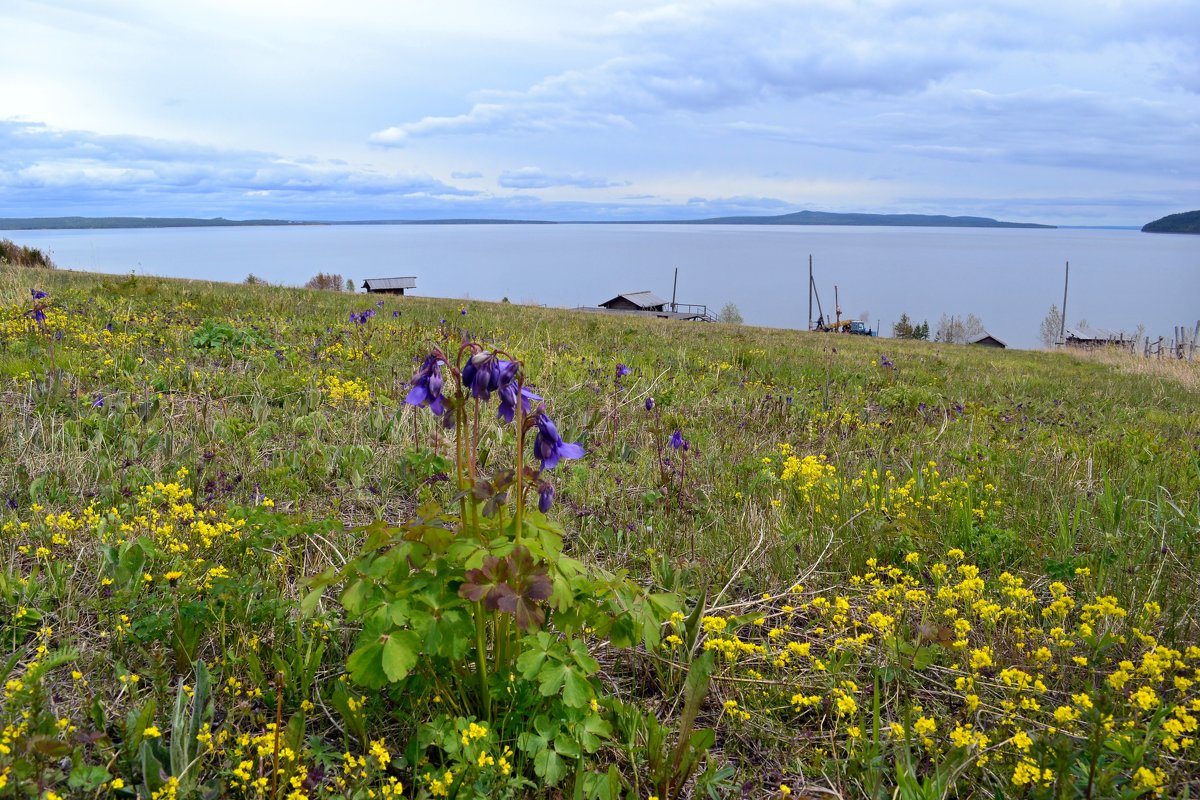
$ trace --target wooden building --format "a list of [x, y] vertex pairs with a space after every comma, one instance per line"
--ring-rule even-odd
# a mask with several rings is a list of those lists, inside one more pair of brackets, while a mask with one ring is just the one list
[[971, 340], [969, 344], [995, 348], [1000, 349], [1004, 349], [1008, 346], [1003, 341], [985, 332], [983, 334]]
[[1066, 328], [1064, 346], [1073, 347], [1084, 349], [1094, 349], [1113, 346], [1129, 349], [1133, 347], [1133, 339], [1125, 336], [1124, 332], [1115, 332], [1106, 330], [1081, 328]]
[[638, 291], [620, 294], [609, 300], [600, 304], [601, 308], [612, 310], [654, 312], [664, 312], [669, 302], [648, 291]]
[[363, 280], [362, 287], [369, 293], [376, 293], [398, 295], [404, 296], [406, 290], [417, 288], [415, 275], [406, 277], [378, 278]]

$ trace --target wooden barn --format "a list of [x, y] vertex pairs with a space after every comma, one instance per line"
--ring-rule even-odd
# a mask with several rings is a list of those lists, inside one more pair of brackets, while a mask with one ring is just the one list
[[1008, 346], [1004, 342], [984, 331], [983, 334], [971, 340], [969, 344], [1000, 349], [1004, 349]]
[[1133, 344], [1132, 338], [1126, 338], [1124, 332], [1117, 332], [1079, 327], [1079, 328], [1066, 328], [1064, 346], [1085, 349], [1094, 349], [1112, 346], [1127, 348], [1131, 348]]
[[397, 295], [403, 296], [406, 290], [416, 289], [416, 279], [414, 275], [405, 277], [379, 278], [363, 280], [362, 287], [369, 293], [375, 293]]
[[638, 291], [620, 294], [604, 303], [599, 304], [601, 308], [612, 310], [654, 312], [664, 312], [669, 302], [648, 291]]

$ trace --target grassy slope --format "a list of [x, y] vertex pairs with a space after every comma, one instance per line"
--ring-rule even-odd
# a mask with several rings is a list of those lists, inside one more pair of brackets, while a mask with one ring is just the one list
[[[726, 603], [783, 593], [799, 578], [835, 591], [880, 561], [900, 564], [910, 550], [932, 559], [957, 546], [990, 577], [1008, 569], [1042, 592], [1052, 579], [1066, 579], [1082, 595], [1113, 595], [1129, 610], [1153, 601], [1163, 606], [1157, 634], [1177, 648], [1197, 641], [1194, 609], [1198, 598], [1197, 491], [1200, 486], [1200, 394], [1193, 376], [1130, 375], [1122, 366], [1060, 355], [589, 315], [498, 304], [428, 299], [388, 298], [367, 325], [346, 323], [348, 313], [375, 307], [373, 298], [296, 290], [15, 270], [0, 277], [0, 504], [0, 522], [128, 501], [146, 484], [170, 480], [183, 467], [197, 508], [253, 504], [265, 494], [277, 511], [355, 523], [403, 519], [420, 501], [446, 496], [428, 449], [447, 445], [428, 417], [401, 405], [409, 376], [431, 341], [455, 341], [461, 329], [522, 359], [567, 440], [583, 442], [589, 455], [559, 472], [557, 516], [570, 531], [569, 548], [585, 561], [628, 570], [645, 582]], [[173, 667], [151, 632], [117, 650], [88, 636], [109, 612], [70, 580], [34, 600], [14, 588], [38, 563], [10, 535], [6, 598], [13, 607], [36, 603], [57, 644], [79, 645], [115, 712], [121, 705], [111, 664], [145, 673], [168, 701]], [[355, 535], [334, 529], [302, 540], [282, 578], [264, 563], [242, 563], [247, 573], [261, 574], [263, 603], [280, 605], [261, 619], [242, 619], [272, 637], [287, 637], [288, 604], [300, 595], [295, 578], [353, 550]], [[834, 775], [817, 754], [798, 755], [782, 721], [765, 720], [725, 731], [718, 749], [750, 775], [759, 759], [794, 755], [765, 785], [802, 768]], [[821, 456], [844, 484], [834, 497], [819, 480], [777, 479], [790, 454]], [[676, 428], [691, 442], [684, 476], [668, 453], [668, 487], [660, 486], [659, 444]], [[228, 323], [241, 332], [212, 347], [193, 347], [193, 335], [206, 320]], [[50, 292], [49, 334], [31, 332], [29, 287]], [[370, 390], [369, 402], [334, 401], [329, 376]], [[98, 550], [80, 537], [64, 550], [93, 572]], [[498, 427], [481, 443], [481, 453], [500, 452], [513, 433]], [[221, 642], [201, 641], [200, 655], [221, 659]], [[13, 643], [37, 641], [32, 626], [11, 631]], [[614, 389], [614, 368], [619, 361], [635, 370]], [[662, 423], [642, 408], [647, 395], [656, 398]], [[842, 787], [864, 788], [861, 776], [841, 774]]]

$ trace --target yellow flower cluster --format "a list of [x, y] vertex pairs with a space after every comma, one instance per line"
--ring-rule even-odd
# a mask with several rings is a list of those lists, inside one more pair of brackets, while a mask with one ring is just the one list
[[324, 380], [324, 390], [330, 404], [335, 408], [348, 407], [364, 407], [370, 403], [370, 393], [365, 383], [351, 379], [342, 379], [334, 375], [327, 375]]

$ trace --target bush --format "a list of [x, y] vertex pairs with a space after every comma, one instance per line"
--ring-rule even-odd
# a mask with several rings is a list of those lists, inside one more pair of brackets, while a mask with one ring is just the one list
[[0, 239], [0, 263], [10, 264], [14, 266], [35, 268], [56, 269], [56, 266], [48, 254], [43, 253], [40, 249], [19, 245], [7, 239]]

